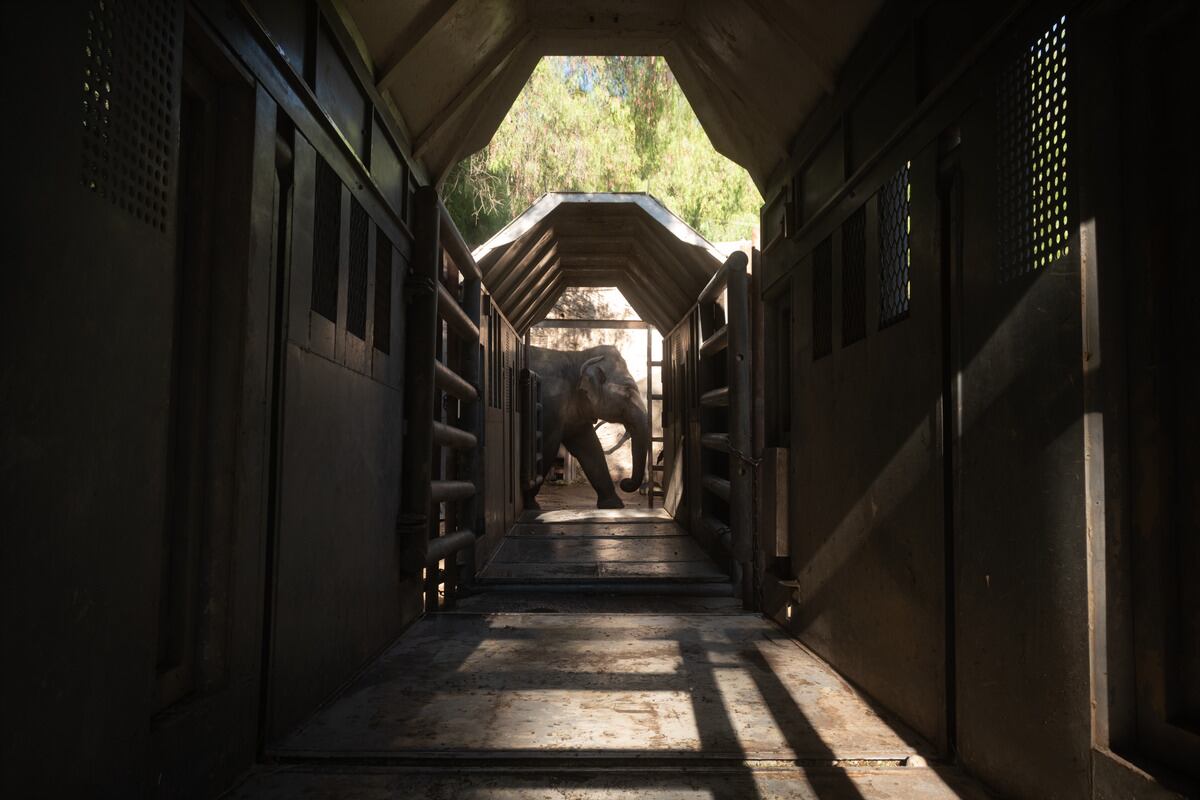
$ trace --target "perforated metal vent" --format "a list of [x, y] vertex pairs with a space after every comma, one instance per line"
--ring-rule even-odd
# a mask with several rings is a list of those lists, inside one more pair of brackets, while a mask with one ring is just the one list
[[390, 354], [391, 336], [391, 313], [392, 291], [391, 285], [393, 253], [392, 242], [377, 228], [375, 275], [374, 332], [374, 347], [384, 354]]
[[863, 339], [865, 335], [865, 236], [865, 207], [860, 207], [842, 225], [842, 347]]
[[826, 238], [816, 247], [813, 257], [812, 313], [813, 333], [813, 359], [817, 360], [832, 353], [832, 302], [833, 298], [832, 267], [832, 239]]
[[89, 5], [83, 54], [82, 99], [82, 184], [136, 218], [164, 232], [170, 215], [172, 148], [174, 132], [177, 3], [166, 0], [93, 0]]
[[879, 220], [880, 296], [880, 329], [908, 317], [911, 297], [911, 253], [910, 244], [911, 222], [911, 202], [910, 163], [906, 163], [880, 190], [878, 198]]
[[341, 209], [341, 182], [332, 168], [322, 159], [318, 159], [316, 172], [314, 225], [313, 230], [313, 253], [311, 309], [336, 324], [337, 315]]
[[366, 339], [368, 249], [369, 225], [368, 215], [356, 199], [351, 198], [349, 239], [347, 317], [346, 328], [349, 333], [362, 340]]
[[1064, 15], [1002, 73], [997, 94], [998, 132], [999, 278], [1002, 282], [1041, 269], [1069, 253], [1069, 220], [1067, 151], [1067, 29]]

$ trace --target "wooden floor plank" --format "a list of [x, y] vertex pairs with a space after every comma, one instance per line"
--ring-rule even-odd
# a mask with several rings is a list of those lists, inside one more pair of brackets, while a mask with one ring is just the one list
[[494, 557], [494, 563], [571, 563], [671, 561], [707, 561], [707, 556], [692, 537], [684, 535], [670, 537], [638, 538], [571, 538], [561, 539], [509, 538], [504, 541]]

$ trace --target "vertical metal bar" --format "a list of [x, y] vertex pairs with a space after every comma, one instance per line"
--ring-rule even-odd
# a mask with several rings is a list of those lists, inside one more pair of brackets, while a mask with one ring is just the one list
[[647, 461], [645, 474], [648, 482], [646, 500], [647, 508], [654, 508], [654, 490], [655, 486], [653, 434], [653, 359], [652, 336], [653, 328], [645, 328], [647, 339], [646, 357], [647, 369], [647, 385], [646, 398], [647, 428], [649, 437], [648, 448], [646, 455]]
[[740, 564], [743, 578], [743, 599], [752, 605], [752, 593], [748, 587], [753, 546], [753, 449], [751, 363], [751, 339], [748, 277], [743, 259], [735, 264], [730, 264], [727, 301], [727, 323], [729, 327], [729, 346], [727, 356], [730, 389], [729, 430], [731, 449], [729, 467], [732, 489], [730, 503], [730, 522], [733, 529], [732, 556]]
[[[485, 479], [480, 452], [483, 440], [483, 383], [480, 338], [463, 340], [461, 347], [462, 376], [477, 388], [475, 400], [460, 402], [460, 420], [462, 428], [476, 437], [476, 447], [458, 452], [457, 477], [475, 483], [476, 493], [461, 504], [458, 516], [461, 527], [469, 527], [477, 537], [484, 533], [484, 490]], [[463, 309], [478, 331], [481, 320], [481, 279], [468, 275], [463, 285]], [[475, 551], [472, 545], [454, 557], [460, 559], [459, 579], [464, 587], [472, 585], [475, 575]]]
[[421, 187], [417, 192], [414, 201], [414, 253], [405, 289], [408, 298], [404, 392], [405, 404], [403, 467], [400, 504], [397, 526], [399, 561], [402, 582], [419, 580], [424, 568], [430, 523], [433, 440], [433, 422], [435, 405], [434, 367], [437, 325], [437, 285], [441, 254], [438, 219], [438, 198], [433, 187]]

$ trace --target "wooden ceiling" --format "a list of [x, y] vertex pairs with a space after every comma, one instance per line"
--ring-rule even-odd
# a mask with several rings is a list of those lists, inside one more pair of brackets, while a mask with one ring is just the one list
[[541, 57], [548, 55], [663, 55], [716, 149], [747, 169], [762, 190], [773, 168], [786, 157], [789, 143], [816, 104], [835, 87], [838, 71], [883, 0], [339, 0], [339, 11], [359, 40], [381, 94], [391, 103], [415, 155], [438, 185], [455, 163], [488, 143]]
[[638, 193], [549, 193], [473, 253], [493, 300], [520, 334], [545, 317], [566, 288], [573, 286], [617, 286], [641, 318], [666, 334], [687, 313], [724, 259], [717, 250], [652, 196]]

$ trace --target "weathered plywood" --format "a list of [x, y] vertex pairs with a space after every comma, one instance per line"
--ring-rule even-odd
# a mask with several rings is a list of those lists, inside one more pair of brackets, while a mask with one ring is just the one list
[[950, 769], [853, 767], [773, 771], [734, 770], [721, 773], [682, 771], [632, 773], [627, 770], [546, 775], [514, 772], [392, 772], [350, 773], [309, 769], [267, 770], [254, 774], [230, 796], [234, 800], [329, 800], [352, 797], [362, 800], [389, 800], [402, 797], [420, 797], [438, 800], [469, 797], [475, 800], [712, 800], [716, 798], [771, 798], [775, 800], [949, 800], [953, 798], [981, 799], [986, 796]]
[[633, 522], [605, 523], [546, 524], [536, 523], [519, 523], [509, 531], [508, 538], [527, 537], [587, 537], [591, 538], [618, 537], [668, 537], [681, 535], [681, 528], [674, 522], [662, 522], [650, 520], [634, 520]]
[[585, 538], [573, 537], [550, 539], [528, 537], [507, 539], [495, 556], [496, 563], [523, 563], [552, 561], [557, 563], [630, 562], [656, 561], [660, 562], [707, 561], [707, 557], [692, 537], [678, 535], [669, 537], [631, 538]]
[[565, 509], [553, 511], [527, 511], [522, 513], [519, 522], [526, 523], [558, 524], [577, 523], [618, 523], [672, 521], [670, 516], [663, 508], [647, 509], [624, 508], [626, 509]]
[[394, 764], [468, 756], [508, 759], [571, 754], [574, 759], [622, 758], [799, 759], [818, 764], [840, 759], [902, 759], [923, 749], [915, 735], [884, 722], [837, 674], [772, 625], [755, 616], [559, 614], [442, 614], [422, 619], [337, 699], [284, 741], [273, 754], [281, 758], [377, 759]]

